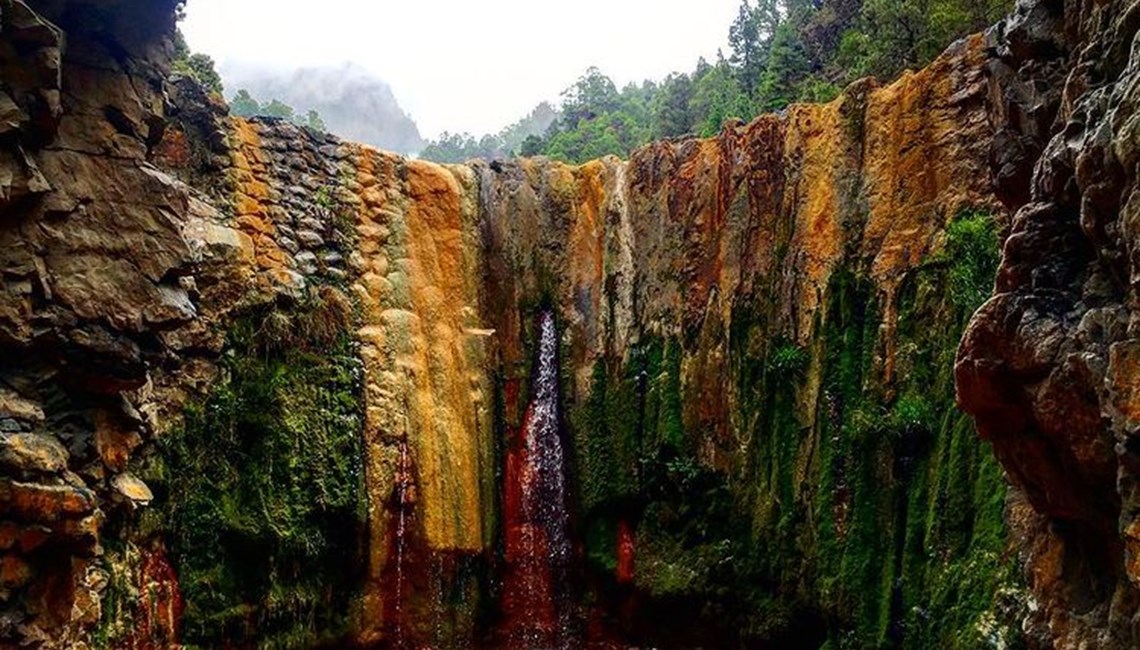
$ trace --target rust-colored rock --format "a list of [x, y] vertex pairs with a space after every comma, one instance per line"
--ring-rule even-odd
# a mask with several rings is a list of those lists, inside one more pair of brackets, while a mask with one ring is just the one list
[[0, 556], [0, 588], [9, 589], [22, 587], [28, 584], [31, 580], [33, 575], [33, 571], [31, 567], [23, 558], [18, 555], [12, 554], [4, 554]]
[[1027, 503], [1012, 520], [1025, 568], [1039, 605], [1026, 623], [1031, 636], [1044, 647], [1133, 647], [1139, 642], [1140, 586], [1137, 558], [1137, 430], [1137, 365], [1133, 208], [1135, 192], [1136, 53], [1132, 46], [1140, 24], [1135, 3], [1081, 2], [1023, 2], [1005, 23], [986, 34], [996, 54], [989, 66], [990, 95], [996, 99], [995, 174], [1003, 201], [1016, 210], [999, 271], [995, 295], [974, 317], [960, 347], [956, 370], [959, 403], [972, 414]]
[[68, 485], [47, 485], [4, 480], [0, 485], [0, 515], [27, 522], [55, 523], [67, 518], [77, 518], [93, 512], [96, 506], [94, 494], [89, 490]]
[[67, 469], [68, 454], [66, 450], [58, 441], [51, 437], [33, 433], [19, 433], [0, 437], [0, 466], [11, 472], [26, 473], [59, 474]]

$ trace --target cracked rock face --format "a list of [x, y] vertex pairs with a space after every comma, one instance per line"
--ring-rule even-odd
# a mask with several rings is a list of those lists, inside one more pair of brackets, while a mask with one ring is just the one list
[[204, 318], [193, 280], [213, 255], [232, 253], [241, 247], [234, 232], [209, 222], [217, 212], [192, 197], [190, 189], [146, 161], [165, 128], [164, 101], [174, 1], [32, 2], [0, 0], [0, 350], [0, 603], [0, 645], [82, 647], [100, 614], [100, 595], [107, 581], [99, 560], [106, 523], [154, 498], [146, 484], [124, 471], [131, 453], [152, 431], [140, 413], [148, 399], [135, 391], [153, 385], [167, 369], [176, 371], [187, 358], [175, 359], [163, 337], [178, 334], [192, 342], [202, 337], [189, 331]]
[[990, 68], [998, 128], [993, 160], [1002, 198], [1015, 211], [993, 296], [974, 317], [959, 349], [956, 373], [959, 403], [976, 418], [980, 434], [990, 441], [1023, 499], [1011, 518], [1028, 578], [1039, 603], [1027, 624], [1037, 643], [1062, 647], [1134, 647], [1140, 640], [1140, 494], [1136, 489], [1140, 457], [1140, 423], [1136, 397], [1140, 378], [1137, 308], [1137, 244], [1137, 163], [1140, 159], [1140, 54], [1134, 45], [1140, 22], [1140, 5], [1124, 2], [1020, 1], [1014, 14], [988, 34], [997, 55]]

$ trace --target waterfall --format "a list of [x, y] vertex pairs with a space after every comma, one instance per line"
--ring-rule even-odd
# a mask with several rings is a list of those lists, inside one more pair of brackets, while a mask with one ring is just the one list
[[539, 331], [536, 361], [532, 374], [531, 397], [521, 429], [508, 452], [505, 480], [506, 552], [507, 571], [504, 588], [504, 610], [507, 622], [507, 634], [513, 642], [532, 648], [567, 647], [571, 639], [571, 601], [567, 584], [573, 552], [569, 529], [565, 456], [560, 429], [558, 338], [553, 313], [543, 312], [538, 318]]

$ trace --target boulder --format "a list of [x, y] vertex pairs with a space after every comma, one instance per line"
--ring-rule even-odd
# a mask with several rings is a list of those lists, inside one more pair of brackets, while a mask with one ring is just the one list
[[16, 433], [8, 435], [0, 435], [0, 467], [12, 472], [55, 474], [67, 470], [68, 452], [57, 440], [49, 436], [36, 433]]

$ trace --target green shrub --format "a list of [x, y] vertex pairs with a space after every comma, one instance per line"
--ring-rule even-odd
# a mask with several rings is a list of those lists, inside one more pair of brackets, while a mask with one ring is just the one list
[[1000, 250], [997, 222], [991, 215], [979, 212], [965, 213], [949, 223], [946, 229], [946, 246], [935, 260], [949, 265], [947, 280], [950, 299], [957, 308], [968, 314], [976, 310], [991, 294], [999, 260]]
[[890, 412], [889, 425], [894, 431], [901, 432], [930, 431], [933, 427], [934, 414], [933, 409], [928, 399], [915, 393], [906, 393], [898, 398], [892, 406]]
[[801, 378], [809, 365], [810, 358], [806, 350], [790, 342], [781, 340], [775, 344], [769, 355], [766, 366], [769, 373], [777, 380], [793, 380]]

